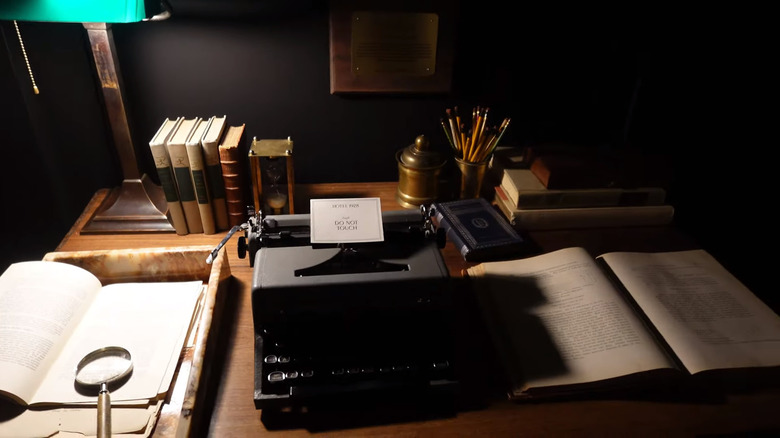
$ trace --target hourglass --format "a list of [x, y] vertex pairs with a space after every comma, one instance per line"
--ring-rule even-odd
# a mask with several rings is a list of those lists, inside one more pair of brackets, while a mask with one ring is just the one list
[[249, 154], [254, 195], [255, 211], [270, 214], [293, 214], [294, 208], [293, 196], [294, 186], [292, 152], [293, 144], [289, 137], [285, 140], [261, 140], [253, 139]]
[[287, 202], [287, 194], [282, 190], [286, 188], [280, 187], [280, 181], [284, 173], [284, 169], [282, 161], [279, 157], [268, 157], [267, 159], [265, 173], [270, 181], [270, 186], [265, 196], [265, 200], [268, 206], [272, 209], [274, 214], [281, 214], [282, 210]]

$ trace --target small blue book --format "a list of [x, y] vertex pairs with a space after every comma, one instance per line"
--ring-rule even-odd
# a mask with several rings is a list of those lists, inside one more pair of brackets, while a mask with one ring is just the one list
[[446, 232], [447, 239], [453, 242], [466, 261], [478, 262], [523, 256], [528, 254], [534, 247], [528, 239], [522, 236], [510, 226], [507, 220], [484, 198], [475, 198], [433, 203], [431, 207], [431, 214], [437, 226]]

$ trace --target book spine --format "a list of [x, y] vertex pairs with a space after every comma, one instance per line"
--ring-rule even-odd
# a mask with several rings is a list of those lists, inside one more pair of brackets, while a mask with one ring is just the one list
[[636, 189], [586, 189], [531, 191], [520, 191], [513, 197], [509, 190], [505, 190], [509, 198], [518, 209], [547, 208], [570, 208], [616, 206], [631, 206], [662, 205], [665, 200], [665, 190], [661, 188], [638, 188]]
[[551, 169], [542, 161], [544, 160], [540, 157], [533, 160], [530, 165], [529, 168], [531, 171], [545, 187], [550, 187]]
[[187, 151], [190, 163], [191, 176], [202, 224], [204, 234], [216, 234], [216, 229], [212, 205], [208, 188], [208, 177], [205, 170], [204, 161], [200, 142], [187, 145]]
[[168, 206], [168, 212], [172, 224], [175, 230], [178, 235], [184, 235], [188, 234], [188, 229], [185, 217], [179, 196], [168, 152], [164, 144], [150, 145], [151, 150], [159, 180]]
[[179, 196], [185, 216], [187, 222], [187, 226], [190, 233], [203, 233], [203, 228], [191, 174], [186, 148], [185, 144], [169, 144], [168, 146], [174, 175], [179, 192]]
[[225, 192], [225, 200], [229, 227], [240, 225], [246, 222], [247, 216], [246, 206], [243, 188], [244, 175], [240, 153], [240, 149], [235, 146], [219, 146], [219, 152], [223, 181]]
[[587, 207], [606, 206], [617, 205], [620, 197], [619, 191], [607, 189], [603, 191], [579, 192], [569, 192], [562, 190], [554, 190], [546, 192], [518, 192], [514, 201], [515, 206], [520, 209], [541, 208], [564, 208]]
[[615, 167], [605, 161], [590, 157], [555, 155], [546, 155], [535, 158], [530, 165], [530, 170], [547, 189], [585, 189], [619, 187], [619, 180]]
[[499, 185], [496, 189], [495, 203], [507, 218], [511, 225], [517, 229], [532, 230], [573, 229], [607, 227], [650, 226], [666, 225], [672, 222], [674, 214], [674, 208], [670, 205], [594, 207], [539, 209], [515, 209]]
[[471, 248], [461, 236], [447, 217], [445, 217], [441, 210], [438, 210], [435, 215], [436, 222], [438, 227], [445, 230], [447, 238], [451, 241], [457, 250], [465, 260], [469, 255]]
[[494, 198], [493, 203], [498, 207], [500, 212], [503, 213], [510, 225], [517, 229], [514, 213], [513, 202], [511, 201], [501, 185], [495, 187], [494, 192]]
[[206, 177], [209, 188], [215, 221], [215, 226], [217, 230], [225, 230], [229, 228], [229, 225], [225, 195], [225, 190], [222, 169], [218, 147], [217, 143], [203, 142], [203, 149]]

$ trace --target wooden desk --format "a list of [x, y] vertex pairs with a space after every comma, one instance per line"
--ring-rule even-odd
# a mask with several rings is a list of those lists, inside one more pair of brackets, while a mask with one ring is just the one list
[[[690, 436], [756, 433], [760, 435], [780, 432], [780, 392], [777, 388], [730, 395], [720, 400], [698, 401], [619, 397], [523, 404], [506, 401], [503, 397], [497, 369], [492, 361], [490, 348], [484, 338], [479, 318], [467, 311], [459, 322], [463, 336], [462, 348], [464, 355], [480, 367], [486, 375], [470, 376], [464, 382], [464, 398], [472, 403], [450, 414], [421, 420], [390, 415], [395, 421], [381, 421], [367, 426], [366, 412], [342, 412], [333, 415], [339, 429], [293, 423], [273, 431], [253, 404], [253, 336], [254, 330], [251, 312], [251, 292], [252, 270], [248, 260], [237, 257], [237, 233], [226, 246], [234, 281], [227, 311], [221, 320], [227, 335], [218, 379], [210, 418], [195, 419], [201, 429], [197, 436], [227, 437], [272, 436], [307, 436], [319, 431], [342, 436], [500, 436], [597, 435], [620, 436]], [[674, 250], [694, 247], [695, 243], [671, 227], [537, 232], [530, 235], [543, 251], [578, 245], [585, 246], [593, 255], [610, 250]], [[108, 191], [99, 191], [59, 246], [58, 251], [135, 248], [208, 244], [216, 246], [225, 234], [208, 235], [80, 235], [79, 230]], [[396, 183], [298, 185], [296, 212], [305, 212], [309, 197], [380, 197], [385, 209], [400, 209], [394, 197]], [[467, 265], [449, 242], [443, 251], [452, 275], [457, 277]]]

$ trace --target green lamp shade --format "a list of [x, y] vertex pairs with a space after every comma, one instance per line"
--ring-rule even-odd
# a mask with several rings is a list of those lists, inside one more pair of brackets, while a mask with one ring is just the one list
[[161, 8], [159, 0], [146, 3], [152, 3], [158, 8], [154, 10], [145, 5], [144, 0], [1, 0], [0, 5], [0, 19], [26, 21], [65, 22], [98, 22], [113, 23], [136, 22], [159, 13]]

